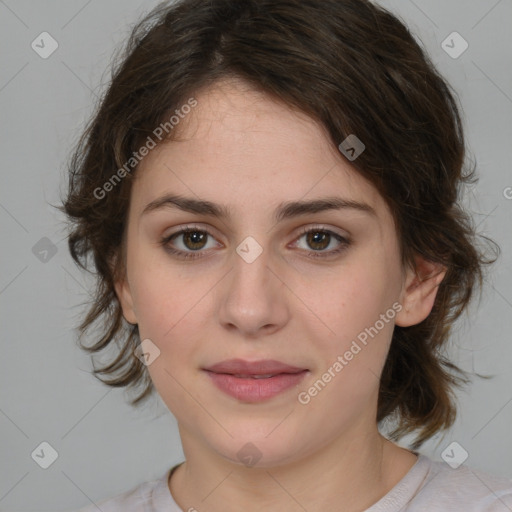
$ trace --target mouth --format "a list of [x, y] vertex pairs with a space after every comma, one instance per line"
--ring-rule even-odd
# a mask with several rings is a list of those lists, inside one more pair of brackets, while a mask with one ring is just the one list
[[263, 360], [252, 362], [239, 359], [231, 359], [203, 369], [217, 388], [239, 401], [251, 403], [265, 401], [298, 385], [309, 371], [308, 369], [289, 365], [276, 360]]

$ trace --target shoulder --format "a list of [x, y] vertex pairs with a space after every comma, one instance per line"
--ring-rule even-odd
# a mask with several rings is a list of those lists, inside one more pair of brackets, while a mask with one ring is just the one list
[[146, 510], [145, 505], [150, 502], [152, 492], [155, 482], [145, 482], [135, 487], [128, 491], [121, 494], [89, 505], [74, 512], [98, 512], [98, 509], [104, 512], [132, 512]]
[[438, 511], [491, 512], [510, 512], [512, 508], [512, 479], [496, 476], [462, 465], [454, 469], [444, 462], [428, 460], [430, 467], [427, 476], [411, 502], [411, 511], [421, 510]]
[[165, 475], [155, 480], [144, 482], [121, 494], [93, 503], [73, 512], [98, 512], [99, 509], [103, 512], [151, 512], [156, 511], [155, 506], [155, 495], [164, 483], [167, 489], [166, 478], [170, 471], [167, 471]]

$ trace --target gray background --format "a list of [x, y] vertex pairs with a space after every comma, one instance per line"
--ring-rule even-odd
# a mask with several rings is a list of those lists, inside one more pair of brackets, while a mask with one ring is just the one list
[[[175, 420], [157, 398], [142, 409], [132, 409], [125, 401], [125, 392], [104, 387], [91, 376], [89, 358], [75, 346], [75, 332], [91, 280], [76, 268], [67, 252], [66, 234], [62, 216], [49, 205], [59, 203], [59, 192], [66, 189], [66, 160], [109, 75], [108, 67], [114, 48], [124, 41], [132, 23], [157, 3], [153, 1], [127, 0], [48, 0], [44, 1], [0, 0], [0, 49], [1, 166], [0, 213], [2, 244], [0, 287], [2, 338], [0, 420], [1, 437], [0, 510], [69, 510], [121, 492], [140, 482], [159, 477], [167, 468], [183, 459]], [[432, 440], [420, 451], [438, 460], [443, 450], [455, 440], [469, 452], [467, 466], [512, 478], [512, 342], [512, 248], [511, 244], [512, 182], [512, 90], [511, 41], [512, 0], [381, 1], [401, 17], [424, 44], [436, 65], [457, 91], [464, 109], [468, 145], [479, 166], [480, 183], [465, 194], [480, 230], [498, 241], [504, 253], [490, 274], [480, 307], [475, 306], [459, 325], [450, 350], [456, 362], [465, 369], [496, 375], [491, 381], [476, 379], [472, 385], [457, 394], [460, 406], [458, 421], [451, 431]], [[58, 452], [58, 459], [45, 471], [35, 463], [30, 454], [44, 440]], [[30, 46], [42, 31], [48, 31], [60, 46], [48, 59], [42, 59]], [[460, 57], [453, 59], [443, 49], [441, 43], [453, 31], [459, 32], [470, 45]], [[33, 248], [45, 236], [56, 253], [44, 255]]]

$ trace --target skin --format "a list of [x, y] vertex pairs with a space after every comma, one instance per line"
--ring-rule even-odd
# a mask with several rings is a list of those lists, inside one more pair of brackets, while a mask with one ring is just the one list
[[[220, 512], [272, 510], [299, 511], [341, 510], [360, 511], [379, 501], [416, 463], [417, 456], [385, 439], [377, 430], [376, 417], [379, 379], [388, 351], [394, 325], [407, 326], [419, 323], [429, 314], [445, 270], [417, 257], [415, 269], [402, 267], [394, 221], [385, 201], [371, 184], [361, 177], [335, 147], [320, 124], [240, 82], [230, 78], [195, 94], [198, 104], [179, 125], [179, 140], [154, 148], [140, 164], [132, 191], [126, 236], [126, 275], [115, 284], [126, 321], [139, 324], [141, 339], [151, 339], [161, 353], [148, 367], [154, 385], [177, 421], [186, 461], [174, 472], [168, 487], [181, 509]], [[201, 368], [234, 357], [250, 360], [273, 359], [310, 370], [300, 385], [259, 404], [239, 401], [215, 388]], [[403, 308], [307, 405], [299, 403], [296, 396], [318, 380], [364, 329], [373, 325], [396, 302]], [[272, 213], [282, 202], [322, 198], [336, 196], [370, 205], [375, 214], [353, 209], [328, 210], [275, 222]], [[148, 204], [167, 193], [210, 201], [230, 208], [232, 216], [222, 219], [168, 207], [141, 214]], [[201, 258], [185, 260], [168, 253], [159, 240], [188, 225], [210, 233], [200, 246]], [[338, 255], [312, 259], [317, 252], [300, 230], [320, 227], [350, 239], [350, 244]], [[252, 236], [264, 250], [252, 263], [245, 262], [234, 249], [248, 236]], [[236, 455], [247, 442], [254, 443], [262, 457], [254, 467], [246, 467]], [[191, 239], [180, 235], [167, 245], [194, 253]], [[333, 237], [320, 248], [325, 255], [341, 244]]]

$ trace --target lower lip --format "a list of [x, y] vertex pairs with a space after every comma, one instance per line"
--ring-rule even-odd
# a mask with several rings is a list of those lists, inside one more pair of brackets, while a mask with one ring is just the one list
[[290, 374], [286, 373], [276, 375], [272, 377], [260, 379], [246, 378], [239, 378], [229, 374], [224, 374], [207, 371], [206, 372], [220, 390], [233, 397], [239, 400], [249, 402], [261, 402], [271, 398], [299, 384], [307, 373], [307, 369], [301, 372]]

